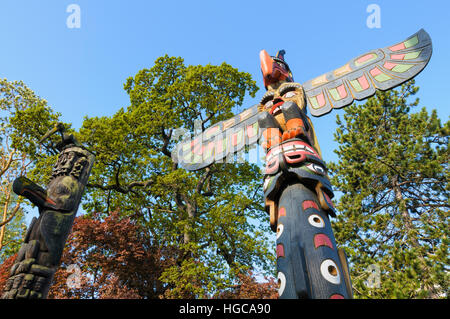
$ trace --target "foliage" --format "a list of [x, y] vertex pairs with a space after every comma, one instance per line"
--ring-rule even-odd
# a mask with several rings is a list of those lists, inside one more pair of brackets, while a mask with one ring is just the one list
[[0, 264], [0, 296], [2, 295], [4, 287], [8, 278], [9, 278], [10, 270], [15, 261], [17, 254], [12, 254], [14, 255], [9, 256], [4, 262]]
[[0, 221], [0, 262], [18, 251], [25, 229], [23, 199], [15, 195], [12, 191], [12, 183], [17, 176], [27, 174], [33, 177], [33, 168], [42, 168], [44, 161], [37, 165], [34, 160], [38, 158], [39, 147], [31, 138], [40, 136], [46, 125], [57, 119], [58, 115], [53, 113], [47, 105], [47, 102], [39, 97], [21, 81], [10, 82], [5, 79], [0, 79], [0, 139], [1, 143], [0, 152], [0, 201], [2, 213]]
[[[94, 298], [105, 299], [175, 298], [191, 298], [193, 293], [198, 297], [208, 298], [211, 296], [203, 295], [202, 278], [198, 278], [196, 269], [200, 267], [207, 273], [205, 266], [194, 260], [185, 260], [181, 266], [174, 268], [176, 252], [154, 246], [148, 233], [129, 217], [121, 217], [118, 212], [114, 212], [102, 220], [99, 213], [92, 216], [76, 217], [73, 230], [67, 241], [62, 260], [61, 266], [55, 274], [54, 281], [49, 294], [49, 298], [66, 299]], [[217, 293], [215, 298], [274, 298], [277, 294], [275, 279], [262, 283], [256, 280], [251, 272], [238, 275], [238, 284]], [[179, 269], [177, 278], [182, 282], [175, 286], [165, 285], [160, 279], [162, 274], [167, 269], [169, 274]], [[0, 271], [0, 278], [6, 277], [11, 262], [3, 264], [4, 272]], [[3, 283], [0, 279], [0, 288]], [[191, 267], [190, 263], [196, 264]]]
[[130, 97], [131, 105], [110, 117], [86, 118], [76, 137], [96, 154], [96, 161], [89, 182], [83, 208], [88, 212], [100, 212], [104, 215], [116, 210], [138, 222], [150, 234], [153, 245], [174, 253], [167, 258], [174, 258], [175, 262], [171, 267], [165, 268], [160, 278], [166, 287], [165, 298], [194, 298], [209, 294], [234, 284], [239, 274], [255, 267], [267, 273], [273, 270], [274, 260], [267, 234], [269, 230], [267, 216], [262, 207], [263, 202], [261, 185], [262, 177], [258, 167], [249, 163], [229, 164], [219, 164], [198, 172], [187, 172], [171, 160], [171, 153], [176, 142], [175, 129], [182, 128], [193, 133], [195, 119], [200, 119], [202, 128], [233, 115], [233, 109], [241, 105], [246, 94], [253, 96], [258, 89], [250, 75], [239, 71], [224, 63], [219, 66], [186, 66], [181, 58], [166, 56], [156, 59], [153, 67], [139, 71], [134, 77], [128, 78], [124, 86]]
[[[162, 253], [159, 248], [152, 245], [145, 233], [138, 225], [129, 218], [121, 218], [118, 212], [113, 212], [102, 220], [98, 213], [91, 216], [77, 217], [74, 223], [73, 230], [68, 239], [63, 255], [61, 265], [54, 277], [54, 282], [49, 293], [49, 298], [63, 299], [68, 298], [82, 299], [97, 298], [119, 299], [142, 298], [156, 298], [162, 293], [159, 289], [155, 289], [154, 285], [161, 273], [161, 265], [170, 264], [169, 253], [165, 252], [165, 260], [160, 260]], [[70, 279], [76, 279], [73, 286], [67, 284]]]
[[246, 274], [239, 274], [239, 279], [238, 283], [230, 289], [222, 292], [218, 294], [217, 298], [226, 299], [278, 299], [278, 284], [273, 277], [269, 278], [264, 276], [264, 281], [256, 278], [252, 271], [250, 271]]
[[[27, 176], [38, 184], [47, 185], [51, 169], [56, 158], [57, 152], [55, 145], [58, 140], [58, 136], [54, 136], [43, 143], [38, 143], [44, 134], [59, 121], [60, 114], [54, 112], [48, 104], [46, 100], [39, 97], [21, 81], [8, 82], [7, 80], [1, 80], [1, 104], [3, 113], [2, 122], [2, 140], [8, 139], [11, 147], [21, 156], [25, 156], [28, 161], [25, 165]], [[70, 129], [70, 124], [65, 124], [66, 127]]]
[[14, 217], [5, 226], [5, 230], [4, 234], [0, 252], [0, 264], [4, 262], [11, 256], [18, 252], [23, 241], [26, 230], [25, 216], [22, 210], [18, 210]]
[[[430, 115], [424, 107], [418, 113], [411, 113], [411, 109], [419, 104], [418, 99], [410, 101], [418, 89], [411, 80], [398, 90], [378, 92], [363, 105], [353, 105], [345, 109], [344, 122], [337, 116], [338, 129], [334, 135], [340, 146], [335, 152], [339, 155], [339, 163], [330, 163], [333, 184], [342, 194], [337, 207], [341, 212], [334, 225], [337, 242], [344, 245], [349, 256], [354, 290], [357, 298], [435, 298], [448, 296], [449, 270], [449, 198], [448, 141], [450, 126], [448, 121], [442, 125], [434, 109]], [[380, 287], [367, 284], [378, 274], [370, 274], [371, 265], [377, 265], [379, 269]]]

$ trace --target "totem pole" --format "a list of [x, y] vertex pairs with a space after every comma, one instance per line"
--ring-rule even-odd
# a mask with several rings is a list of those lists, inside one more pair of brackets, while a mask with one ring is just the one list
[[336, 212], [332, 202], [333, 192], [312, 123], [307, 114], [308, 109], [312, 116], [320, 117], [335, 108], [341, 108], [351, 104], [355, 100], [363, 100], [375, 94], [376, 90], [388, 90], [414, 77], [427, 65], [432, 53], [432, 46], [430, 36], [422, 29], [406, 40], [392, 46], [371, 51], [356, 58], [341, 67], [302, 84], [295, 83], [288, 65], [284, 59], [284, 51], [278, 52], [276, 56], [270, 56], [264, 49], [260, 54], [261, 66], [266, 92], [259, 103], [230, 119], [217, 123], [194, 138], [182, 141], [175, 148], [171, 158], [187, 170], [198, 170], [218, 162], [254, 143], [261, 142], [266, 151], [266, 159], [264, 183], [265, 206], [270, 218], [270, 226], [276, 233], [277, 242], [276, 249], [279, 289], [279, 298], [311, 298], [318, 299], [331, 298], [335, 299], [352, 298], [352, 291], [348, 265], [344, 251], [337, 248], [329, 218], [335, 216]]
[[13, 184], [13, 191], [17, 194], [25, 197], [39, 208], [39, 218], [34, 217], [27, 230], [24, 242], [19, 251], [15, 262], [10, 271], [10, 276], [5, 285], [3, 299], [31, 299], [46, 298], [54, 275], [59, 265], [62, 253], [80, 203], [82, 195], [95, 159], [94, 155], [77, 142], [72, 135], [65, 134], [63, 125], [59, 123], [40, 140], [42, 141], [54, 133], [59, 131], [63, 140], [56, 146], [60, 152], [57, 162], [54, 166], [47, 191], [23, 176], [18, 177]]

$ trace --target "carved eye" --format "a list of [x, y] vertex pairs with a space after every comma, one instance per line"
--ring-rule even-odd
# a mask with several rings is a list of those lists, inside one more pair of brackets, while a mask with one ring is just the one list
[[265, 108], [271, 108], [273, 105], [273, 100], [270, 100], [268, 101], [264, 104]]
[[333, 260], [329, 259], [327, 259], [321, 263], [320, 270], [322, 275], [325, 279], [331, 283], [336, 284], [340, 284], [340, 274], [338, 268], [336, 264]]
[[278, 239], [281, 235], [282, 234], [284, 229], [284, 225], [282, 224], [278, 224], [277, 229], [276, 235], [276, 239]]
[[281, 296], [283, 294], [286, 284], [286, 279], [285, 275], [281, 272], [279, 272], [277, 277], [279, 286], [278, 293]]
[[271, 108], [273, 105], [274, 92], [270, 91], [267, 91], [262, 98], [260, 102], [260, 105], [262, 105], [264, 109]]
[[283, 98], [289, 98], [293, 97], [297, 95], [297, 92], [295, 91], [290, 91], [286, 93], [283, 95]]
[[319, 174], [325, 175], [325, 170], [319, 165], [311, 163], [312, 164], [308, 164], [307, 167], [308, 168], [313, 171]]
[[323, 219], [318, 215], [317, 214], [313, 214], [308, 217], [308, 222], [313, 226], [318, 228], [322, 228], [325, 227], [325, 223]]

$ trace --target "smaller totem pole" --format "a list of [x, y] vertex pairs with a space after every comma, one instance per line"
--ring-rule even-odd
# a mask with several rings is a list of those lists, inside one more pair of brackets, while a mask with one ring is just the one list
[[22, 246], [18, 253], [15, 263], [11, 268], [9, 278], [6, 283], [2, 299], [41, 299], [46, 298], [54, 275], [58, 267], [66, 241], [72, 227], [82, 195], [95, 159], [94, 155], [78, 143], [72, 135], [65, 134], [63, 125], [59, 123], [42, 138], [41, 142], [54, 133], [59, 132], [63, 140], [56, 146], [60, 152], [57, 163], [54, 165], [47, 191], [23, 176], [18, 177], [13, 184], [13, 191], [17, 194], [25, 197], [39, 208], [39, 218], [34, 217], [28, 229]]

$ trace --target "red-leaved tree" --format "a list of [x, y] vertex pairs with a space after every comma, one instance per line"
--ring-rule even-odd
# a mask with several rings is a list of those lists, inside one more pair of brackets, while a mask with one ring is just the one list
[[240, 282], [229, 290], [222, 292], [218, 292], [217, 298], [224, 299], [274, 299], [278, 298], [278, 285], [274, 278], [270, 278], [264, 277], [262, 281], [257, 279], [253, 272], [250, 271], [246, 274], [240, 274], [238, 277]]
[[164, 292], [165, 287], [159, 280], [161, 273], [165, 267], [172, 265], [172, 261], [170, 257], [170, 248], [155, 247], [142, 228], [129, 218], [121, 218], [118, 212], [113, 212], [102, 220], [98, 214], [90, 217], [77, 217], [63, 253], [61, 267], [55, 274], [54, 281], [49, 293], [49, 298], [148, 298], [159, 298]]
[[0, 265], [0, 297], [3, 293], [3, 290], [7, 280], [9, 277], [10, 268], [11, 268], [14, 263], [17, 256], [17, 254], [14, 254], [8, 258], [1, 264]]

